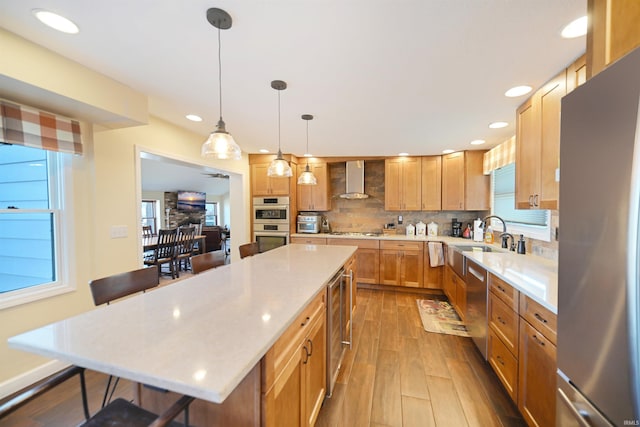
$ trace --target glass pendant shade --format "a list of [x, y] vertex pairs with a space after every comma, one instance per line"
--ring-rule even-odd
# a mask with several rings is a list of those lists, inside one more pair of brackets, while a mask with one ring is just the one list
[[224, 120], [220, 119], [217, 126], [216, 130], [212, 132], [202, 146], [201, 153], [202, 157], [211, 157], [219, 159], [224, 159], [241, 160], [241, 150], [230, 133], [226, 132]]
[[317, 185], [317, 180], [313, 173], [311, 172], [308, 163], [305, 168], [305, 171], [300, 175], [298, 179], [297, 184], [302, 185]]
[[293, 174], [292, 169], [287, 161], [283, 159], [281, 151], [279, 150], [276, 158], [271, 163], [267, 171], [267, 175], [270, 177], [280, 177], [284, 178], [291, 177]]

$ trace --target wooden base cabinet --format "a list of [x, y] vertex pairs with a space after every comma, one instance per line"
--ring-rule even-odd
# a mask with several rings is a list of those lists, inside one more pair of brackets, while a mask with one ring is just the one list
[[262, 426], [314, 426], [324, 398], [326, 390], [326, 292], [322, 292], [313, 300], [266, 354], [262, 361]]
[[424, 251], [422, 242], [390, 241], [380, 241], [380, 284], [413, 287], [422, 287], [423, 279], [423, 270], [424, 264], [423, 255]]
[[467, 299], [466, 290], [466, 283], [447, 265], [444, 270], [443, 291], [448, 298], [450, 303], [458, 314], [462, 321], [465, 321], [466, 303]]
[[327, 238], [327, 245], [336, 245], [357, 246], [358, 250], [356, 251], [354, 273], [355, 280], [354, 285], [355, 290], [355, 283], [376, 284], [380, 284], [380, 254], [379, 249], [380, 241], [376, 239], [357, 239], [335, 238]]

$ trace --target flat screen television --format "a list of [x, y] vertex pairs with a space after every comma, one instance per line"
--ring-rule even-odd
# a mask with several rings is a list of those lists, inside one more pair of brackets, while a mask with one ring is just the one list
[[198, 212], [202, 212], [206, 209], [205, 205], [206, 195], [204, 192], [186, 191], [177, 191], [177, 209], [181, 211]]

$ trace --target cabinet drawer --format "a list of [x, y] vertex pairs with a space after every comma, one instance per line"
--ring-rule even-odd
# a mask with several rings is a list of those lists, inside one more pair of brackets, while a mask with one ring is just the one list
[[327, 245], [337, 245], [356, 246], [360, 249], [379, 249], [379, 240], [375, 239], [356, 239], [334, 238], [327, 238]]
[[509, 307], [494, 293], [490, 293], [489, 308], [489, 326], [502, 341], [506, 348], [517, 358], [518, 356], [518, 342], [519, 320], [519, 316]]
[[325, 245], [327, 244], [327, 240], [326, 238], [314, 237], [292, 237], [291, 239], [291, 243], [296, 244], [308, 244], [321, 245]]
[[545, 307], [523, 294], [520, 294], [520, 315], [529, 322], [532, 326], [546, 337], [550, 341], [555, 345], [557, 344], [557, 316]]
[[493, 274], [490, 274], [489, 282], [490, 290], [496, 294], [504, 303], [517, 313], [519, 312], [519, 292], [506, 282]]
[[382, 240], [380, 243], [380, 249], [387, 250], [417, 251], [423, 251], [423, 242], [399, 241], [391, 241]]
[[489, 328], [488, 341], [488, 360], [500, 380], [513, 401], [517, 403], [518, 377], [518, 361], [499, 338], [493, 330]]
[[322, 291], [302, 312], [285, 331], [264, 356], [262, 360], [262, 390], [265, 391], [271, 388], [278, 377], [283, 371], [287, 363], [298, 349], [304, 338], [308, 334], [311, 327], [319, 317], [325, 316], [326, 291]]

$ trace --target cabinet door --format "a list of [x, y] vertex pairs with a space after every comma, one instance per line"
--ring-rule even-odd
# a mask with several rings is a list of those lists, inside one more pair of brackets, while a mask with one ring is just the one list
[[520, 325], [519, 372], [518, 408], [529, 426], [555, 426], [556, 400], [556, 372], [557, 368], [556, 357], [556, 347], [526, 321], [522, 318]]
[[[299, 210], [305, 210], [326, 211], [330, 209], [330, 204], [328, 178], [327, 163], [309, 163], [310, 170], [317, 179], [317, 185], [297, 185], [297, 205]], [[298, 178], [305, 170], [306, 166], [298, 166]]]
[[385, 210], [402, 210], [402, 200], [401, 196], [402, 188], [401, 189], [402, 181], [402, 165], [399, 161], [399, 159], [385, 159]]
[[456, 285], [453, 278], [454, 273], [449, 266], [444, 266], [443, 290], [452, 306], [456, 307]]
[[566, 71], [563, 71], [544, 86], [541, 90], [539, 103], [541, 124], [540, 128], [541, 136], [540, 171], [539, 208], [557, 210], [559, 197], [559, 183], [556, 179], [556, 171], [559, 167], [560, 147], [560, 119], [561, 99], [566, 93]]
[[400, 260], [401, 252], [393, 250], [380, 250], [380, 283], [388, 285], [399, 285], [400, 279]]
[[409, 211], [417, 211], [421, 210], [421, 184], [422, 180], [421, 175], [421, 158], [417, 157], [406, 157], [401, 159], [402, 171], [402, 186], [401, 190], [402, 204], [402, 210]]
[[431, 267], [430, 262], [429, 252], [428, 247], [426, 242], [425, 244], [424, 251], [424, 255], [423, 270], [424, 272], [423, 285], [424, 288], [435, 289], [443, 289], [443, 272], [444, 266]]
[[493, 329], [489, 327], [488, 332], [488, 361], [494, 370], [496, 374], [504, 386], [512, 400], [517, 404], [517, 388], [518, 360], [508, 349], [500, 339]]
[[304, 382], [303, 383], [302, 392], [304, 407], [303, 412], [304, 416], [302, 425], [310, 427], [314, 425], [324, 400], [326, 389], [326, 327], [324, 315], [320, 315], [312, 327], [306, 340], [303, 346], [302, 361]]
[[298, 348], [291, 357], [280, 375], [275, 381], [273, 386], [264, 396], [264, 425], [268, 427], [293, 426], [300, 426], [303, 419], [302, 409], [303, 405], [301, 392], [302, 388], [302, 355], [305, 351], [301, 348]]
[[251, 168], [252, 196], [266, 196], [270, 195], [270, 180], [267, 175], [268, 164], [252, 164]]
[[356, 282], [359, 283], [376, 284], [380, 283], [380, 251], [377, 249], [372, 249], [358, 248], [356, 255]]
[[410, 287], [422, 287], [423, 281], [423, 267], [424, 269], [423, 251], [412, 251], [406, 250], [401, 253], [400, 260], [400, 285]]
[[515, 201], [517, 209], [529, 209], [534, 207], [534, 195], [539, 187], [540, 177], [540, 143], [538, 123], [539, 123], [534, 106], [534, 97], [532, 97], [517, 109], [516, 137], [516, 168]]
[[464, 152], [457, 152], [442, 156], [442, 210], [462, 210], [465, 208], [464, 203]]
[[441, 210], [442, 206], [442, 156], [429, 156], [427, 157], [422, 157], [422, 167], [421, 176], [422, 180], [421, 187], [421, 210], [436, 211]]
[[586, 82], [587, 77], [586, 68], [587, 70], [586, 57], [586, 53], [573, 62], [567, 69], [566, 89], [567, 93], [572, 91], [579, 86]]
[[464, 175], [465, 179], [464, 186], [464, 210], [490, 210], [490, 176], [483, 174], [483, 160], [485, 151], [477, 150], [472, 151], [466, 151], [464, 157]]
[[466, 283], [454, 273], [454, 276], [456, 284], [456, 295], [457, 311], [462, 321], [465, 321], [465, 314], [467, 311], [467, 294]]

